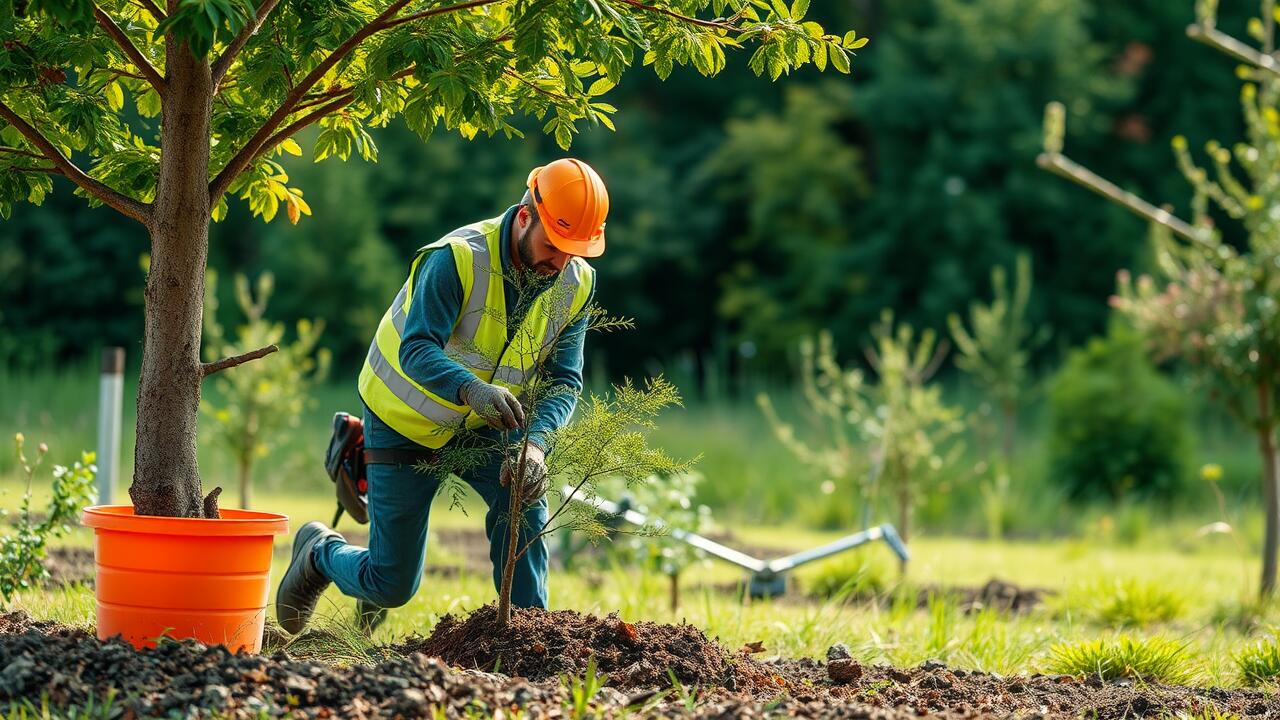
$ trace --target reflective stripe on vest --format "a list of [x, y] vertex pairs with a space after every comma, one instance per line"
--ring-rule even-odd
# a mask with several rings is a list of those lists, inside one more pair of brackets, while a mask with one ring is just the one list
[[[433, 394], [402, 373], [398, 358], [417, 268], [428, 251], [452, 252], [463, 288], [463, 307], [445, 349], [446, 355], [485, 381], [506, 386], [519, 396], [523, 386], [551, 350], [559, 334], [584, 308], [594, 282], [594, 271], [583, 260], [575, 258], [558, 277], [556, 292], [545, 292], [534, 303], [510, 342], [506, 342], [505, 304], [501, 283], [491, 284], [492, 275], [501, 276], [500, 253], [501, 217], [463, 228], [421, 249], [411, 265], [410, 275], [382, 319], [361, 372], [359, 385], [361, 397], [375, 414], [399, 433], [429, 447], [441, 447], [463, 423], [471, 427], [484, 426], [484, 421], [468, 409]], [[555, 308], [547, 298], [555, 296]]]

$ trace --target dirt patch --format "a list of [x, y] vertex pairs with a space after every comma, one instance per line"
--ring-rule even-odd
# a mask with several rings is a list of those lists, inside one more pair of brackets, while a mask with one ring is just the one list
[[557, 686], [542, 687], [487, 673], [449, 670], [441, 661], [420, 655], [395, 658], [376, 664], [340, 668], [320, 663], [297, 661], [280, 652], [269, 657], [229, 653], [223, 646], [207, 647], [193, 641], [166, 643], [153, 650], [137, 651], [120, 640], [101, 642], [82, 631], [53, 631], [51, 624], [33, 622], [22, 613], [0, 617], [0, 704], [28, 702], [38, 709], [45, 700], [54, 708], [86, 708], [90, 703], [100, 707], [110, 692], [123, 717], [203, 717], [217, 713], [232, 717], [329, 717], [356, 718], [383, 717], [431, 717], [432, 706], [444, 709], [449, 717], [489, 716], [501, 708], [528, 707], [531, 715], [543, 717], [552, 710], [559, 711], [563, 691]]
[[622, 690], [670, 686], [668, 669], [684, 684], [735, 687], [734, 673], [726, 651], [690, 624], [677, 626], [648, 622], [626, 623], [614, 614], [601, 618], [570, 611], [514, 609], [510, 628], [498, 627], [496, 605], [487, 605], [465, 617], [445, 616], [428, 638], [414, 638], [392, 648], [401, 653], [418, 652], [442, 658], [460, 667], [493, 670], [537, 680], [554, 679], [562, 674], [581, 675], [593, 655], [599, 672], [609, 674], [608, 685]]
[[44, 567], [49, 571], [49, 577], [43, 581], [45, 585], [53, 587], [81, 584], [92, 585], [95, 575], [94, 552], [92, 548], [59, 546], [49, 548], [43, 561]]
[[964, 613], [973, 613], [988, 609], [992, 609], [1003, 612], [1018, 613], [1027, 612], [1042, 604], [1047, 596], [1052, 595], [1054, 591], [1043, 588], [1022, 587], [998, 578], [993, 578], [980, 587], [953, 586], [926, 586], [919, 591], [917, 605], [922, 608], [927, 607], [933, 598], [942, 598], [955, 602]]
[[[530, 679], [450, 667], [440, 660], [411, 650], [410, 643], [375, 650], [402, 654], [344, 666], [298, 659], [283, 651], [268, 656], [239, 654], [189, 641], [166, 643], [153, 650], [137, 651], [119, 640], [100, 642], [85, 630], [34, 620], [20, 612], [0, 615], [0, 708], [10, 701], [65, 709], [84, 708], [114, 692], [119, 717], [259, 717], [426, 718], [441, 709], [449, 718], [521, 713], [530, 718], [569, 716], [573, 700], [549, 668], [555, 665], [570, 673], [586, 665], [581, 652], [596, 653], [601, 670], [610, 673], [609, 684], [593, 700], [589, 715], [646, 718], [777, 717], [970, 720], [1167, 718], [1211, 709], [1247, 720], [1280, 719], [1280, 698], [1262, 691], [1211, 689], [1116, 683], [1064, 676], [1008, 677], [949, 668], [934, 661], [909, 670], [860, 664], [838, 646], [828, 652], [829, 662], [806, 659], [761, 662], [742, 654], [731, 654], [693, 628], [639, 623], [627, 626], [615, 617], [595, 618], [570, 612], [516, 611], [516, 630], [522, 643], [562, 641], [533, 660], [518, 655], [503, 671]], [[494, 660], [503, 652], [492, 628], [495, 611], [489, 606], [466, 618], [448, 618], [426, 642], [450, 640], [455, 654], [478, 656], [463, 645], [468, 638], [487, 645]], [[666, 684], [653, 669], [666, 663], [686, 678], [683, 690], [639, 690], [645, 684]], [[626, 669], [639, 663], [649, 679], [632, 683]]]
[[999, 675], [950, 668], [933, 661], [911, 669], [861, 665], [853, 661], [856, 679], [845, 683], [831, 680], [831, 664], [805, 659], [753, 664], [770, 675], [763, 684], [757, 675], [739, 674], [756, 685], [746, 687], [757, 700], [781, 690], [788, 696], [778, 707], [798, 715], [829, 717], [841, 703], [856, 703], [886, 710], [905, 711], [916, 716], [947, 717], [1095, 718], [1105, 720], [1140, 717], [1165, 718], [1183, 714], [1196, 714], [1211, 708], [1243, 718], [1280, 718], [1280, 698], [1258, 690], [1234, 690], [1141, 684], [1125, 681], [1105, 683], [1095, 678], [1044, 675], [1004, 677]]

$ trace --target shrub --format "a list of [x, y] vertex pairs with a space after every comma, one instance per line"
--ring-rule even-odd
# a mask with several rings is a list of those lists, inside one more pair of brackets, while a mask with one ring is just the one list
[[81, 460], [70, 467], [55, 465], [53, 471], [52, 496], [46, 509], [44, 519], [37, 522], [31, 515], [32, 486], [35, 475], [49, 450], [44, 443], [38, 444], [36, 457], [30, 461], [24, 453], [24, 436], [19, 432], [15, 437], [15, 455], [26, 479], [27, 483], [20, 505], [19, 517], [12, 532], [0, 538], [0, 595], [6, 603], [19, 591], [30, 587], [32, 583], [47, 577], [48, 572], [43, 563], [48, 540], [65, 534], [76, 513], [95, 497], [94, 479], [96, 475], [93, 453], [82, 453]]
[[1116, 324], [1106, 338], [1094, 338], [1086, 347], [1072, 352], [1065, 366], [1051, 382], [1050, 401], [1051, 416], [1050, 457], [1052, 469], [1074, 499], [1117, 499], [1130, 494], [1166, 499], [1175, 496], [1182, 483], [1188, 447], [1187, 410], [1183, 396], [1174, 384], [1159, 374], [1147, 359], [1138, 336]]
[[1183, 594], [1159, 584], [1131, 579], [1116, 580], [1111, 582], [1100, 582], [1093, 593], [1096, 600], [1095, 611], [1097, 620], [1107, 625], [1140, 627], [1159, 622], [1166, 622], [1177, 619], [1185, 613], [1187, 603]]
[[1105, 681], [1123, 678], [1169, 684], [1186, 684], [1194, 674], [1194, 662], [1185, 644], [1164, 638], [1138, 638], [1122, 635], [1111, 639], [1059, 644], [1051, 648], [1047, 668], [1050, 672], [1073, 675], [1094, 675]]
[[1261, 685], [1280, 681], [1280, 636], [1273, 635], [1248, 646], [1234, 658], [1242, 680], [1246, 685]]

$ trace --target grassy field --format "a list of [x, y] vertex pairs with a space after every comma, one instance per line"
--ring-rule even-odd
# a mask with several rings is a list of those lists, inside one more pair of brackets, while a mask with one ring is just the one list
[[[693, 623], [731, 648], [762, 640], [769, 654], [821, 657], [829, 645], [842, 641], [862, 660], [907, 665], [934, 657], [956, 666], [1009, 673], [1054, 669], [1055, 648], [1084, 641], [1125, 636], [1168, 639], [1178, 648], [1192, 683], [1227, 685], [1241, 683], [1235, 657], [1268, 634], [1280, 613], [1253, 605], [1260, 521], [1248, 491], [1251, 459], [1246, 446], [1215, 422], [1201, 434], [1197, 459], [1222, 463], [1228, 471], [1228, 515], [1236, 533], [1200, 535], [1196, 529], [1221, 517], [1206, 488], [1195, 489], [1181, 506], [1157, 508], [1131, 504], [1078, 508], [1066, 505], [1052, 487], [1034, 428], [1043, 420], [1030, 411], [1019, 454], [1024, 470], [1008, 500], [1016, 540], [984, 541], [976, 488], [955, 485], [928, 498], [910, 548], [914, 557], [903, 578], [885, 547], [869, 547], [799, 571], [796, 591], [772, 601], [752, 601], [725, 589], [744, 578], [738, 570], [713, 563], [684, 573], [681, 608], [668, 608], [668, 578], [615, 558], [552, 575], [551, 606], [601, 614], [617, 611], [626, 619]], [[714, 508], [720, 530], [744, 545], [794, 550], [815, 546], [853, 529], [815, 530], [831, 512], [822, 505], [841, 501], [817, 492], [818, 481], [794, 466], [751, 402], [693, 403], [664, 417], [653, 441], [680, 457], [702, 456], [699, 467], [706, 477], [698, 498]], [[34, 377], [0, 373], [0, 438], [22, 430], [31, 443], [45, 441], [53, 448], [51, 462], [66, 462], [95, 443], [96, 375], [89, 366]], [[321, 465], [332, 410], [359, 407], [351, 387], [335, 383], [318, 391], [315, 406], [258, 466], [255, 507], [288, 513], [294, 530], [307, 520], [331, 518], [333, 504]], [[413, 602], [395, 611], [374, 642], [429, 631], [440, 615], [470, 610], [495, 598], [488, 573], [461, 549], [437, 538], [452, 529], [482, 527], [478, 499], [467, 514], [436, 505], [428, 564], [462, 568], [452, 576], [428, 575]], [[1032, 612], [1014, 615], [986, 611], [967, 613], [955, 601], [939, 598], [917, 607], [921, 588], [981, 585], [993, 577], [1054, 592]], [[27, 592], [14, 603], [38, 616], [83, 625], [93, 622], [93, 592], [78, 588]], [[205, 443], [200, 452], [206, 487], [222, 483], [234, 499], [230, 470], [219, 450]], [[0, 504], [13, 507], [22, 485], [10, 453], [0, 453]], [[349, 625], [353, 603], [332, 590], [322, 602], [322, 623]], [[809, 589], [840, 586], [847, 579], [849, 588], [876, 588], [881, 600], [814, 596]], [[274, 579], [284, 570], [289, 538], [278, 540]], [[63, 542], [88, 545], [91, 536], [79, 529]], [[130, 470], [126, 462], [116, 500], [123, 503]], [[334, 657], [359, 658], [360, 642]], [[126, 429], [132, 426], [132, 402], [126, 402]], [[134, 438], [126, 431], [126, 460]], [[47, 491], [37, 482], [37, 499]]]
[[[581, 565], [574, 572], [553, 572], [551, 606], [601, 614], [617, 611], [624, 619], [693, 623], [731, 648], [762, 640], [769, 654], [822, 657], [828, 646], [843, 641], [862, 660], [909, 666], [933, 658], [956, 666], [1005, 673], [1053, 670], [1054, 646], [1122, 635], [1169, 639], [1183, 648], [1192, 683], [1230, 686], [1242, 682], [1234, 659], [1245, 647], [1267, 637], [1268, 624], [1280, 620], [1275, 608], [1255, 608], [1250, 601], [1256, 560], [1240, 557], [1233, 545], [1218, 538], [1199, 545], [1126, 547], [1089, 542], [993, 542], [954, 538], [925, 538], [911, 544], [913, 559], [904, 578], [899, 577], [889, 551], [878, 545], [800, 570], [792, 593], [773, 600], [748, 600], [724, 588], [744, 578], [736, 569], [719, 564], [700, 565], [684, 574], [682, 606], [674, 613], [668, 606], [668, 578], [613, 560]], [[427, 564], [458, 567], [461, 573], [447, 577], [429, 573], [411, 604], [395, 610], [373, 641], [387, 642], [412, 633], [428, 633], [442, 614], [464, 612], [494, 600], [488, 572], [465, 559], [465, 549], [436, 540], [443, 531], [481, 527], [482, 513], [449, 511], [442, 502], [437, 504]], [[977, 586], [994, 577], [1056, 592], [1028, 613], [1006, 614], [988, 610], [966, 614], [953, 600], [937, 599], [917, 608], [917, 592], [921, 586]], [[15, 603], [35, 615], [81, 626], [93, 623], [92, 591], [73, 588], [27, 592]], [[794, 551], [833, 539], [833, 534], [779, 526], [733, 529], [738, 542]], [[813, 597], [808, 591], [821, 581], [858, 572], [873, 574], [887, 582], [882, 601]], [[309, 519], [327, 519], [332, 509], [326, 496], [264, 495], [263, 505], [289, 514], [294, 529]], [[354, 602], [331, 589], [321, 603], [319, 625], [344, 630], [338, 634], [350, 637]], [[350, 647], [325, 649], [332, 659], [359, 660], [361, 643], [353, 639]], [[272, 578], [279, 579], [287, 561], [288, 538], [279, 540]], [[87, 531], [77, 530], [67, 543], [91, 543]]]

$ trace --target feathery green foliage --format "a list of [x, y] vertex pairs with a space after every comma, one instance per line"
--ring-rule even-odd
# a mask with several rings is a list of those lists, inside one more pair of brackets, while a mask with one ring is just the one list
[[1051, 648], [1046, 668], [1051, 672], [1074, 675], [1093, 675], [1104, 681], [1122, 678], [1169, 684], [1184, 684], [1195, 675], [1194, 661], [1186, 644], [1162, 637], [1136, 638], [1125, 634], [1112, 638], [1059, 644]]

